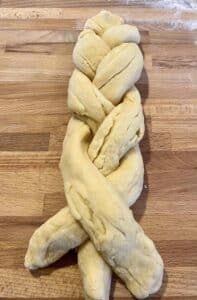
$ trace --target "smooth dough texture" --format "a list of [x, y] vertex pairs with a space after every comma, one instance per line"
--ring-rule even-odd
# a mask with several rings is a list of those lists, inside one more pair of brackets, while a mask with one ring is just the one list
[[80, 246], [78, 250], [78, 263], [80, 268], [86, 299], [105, 300], [109, 299], [111, 276], [111, 269], [123, 280], [130, 292], [138, 298], [142, 299], [157, 291], [161, 286], [163, 274], [163, 262], [153, 243], [145, 234], [139, 224], [135, 221], [132, 213], [129, 208], [137, 199], [142, 191], [144, 170], [139, 144], [144, 134], [144, 120], [140, 95], [135, 85], [141, 74], [143, 66], [143, 57], [138, 46], [141, 37], [136, 27], [131, 25], [123, 24], [123, 19], [104, 10], [86, 22], [84, 29], [80, 35], [73, 52], [73, 60], [76, 67], [70, 79], [68, 90], [68, 107], [74, 113], [69, 122], [61, 156], [60, 167], [64, 182], [65, 193], [69, 207], [64, 208], [40, 227], [35, 232], [30, 240], [25, 259], [25, 266], [30, 269], [34, 269], [46, 266], [57, 260], [71, 249]]

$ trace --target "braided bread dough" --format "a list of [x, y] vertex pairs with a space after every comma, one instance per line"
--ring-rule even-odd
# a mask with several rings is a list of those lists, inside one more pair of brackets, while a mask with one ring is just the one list
[[78, 260], [81, 271], [85, 293], [87, 299], [108, 299], [111, 276], [110, 267], [123, 280], [130, 291], [138, 298], [144, 298], [158, 290], [162, 282], [163, 270], [163, 262], [153, 243], [144, 233], [140, 225], [135, 222], [131, 211], [127, 208], [134, 203], [140, 195], [143, 184], [143, 164], [141, 154], [138, 145], [144, 134], [144, 122], [140, 96], [138, 91], [134, 85], [140, 76], [143, 66], [143, 57], [137, 44], [140, 39], [139, 32], [135, 27], [123, 23], [121, 18], [103, 10], [97, 15], [86, 22], [85, 27], [79, 37], [73, 52], [73, 59], [76, 66], [69, 83], [68, 94], [68, 106], [74, 114], [69, 123], [64, 143], [60, 166], [64, 182], [65, 192], [69, 207], [63, 209], [39, 228], [32, 236], [25, 259], [26, 267], [33, 269], [51, 264], [71, 249], [83, 244], [78, 250]]

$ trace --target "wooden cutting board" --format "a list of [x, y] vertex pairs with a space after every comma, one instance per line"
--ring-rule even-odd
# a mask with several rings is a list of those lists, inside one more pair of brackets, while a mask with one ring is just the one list
[[[23, 261], [29, 238], [36, 228], [65, 205], [65, 201], [62, 182], [58, 166], [62, 144], [69, 117], [66, 101], [66, 94], [69, 77], [73, 69], [71, 56], [74, 44], [85, 20], [102, 9], [108, 9], [125, 17], [128, 23], [136, 24], [141, 32], [142, 40], [141, 47], [144, 53], [145, 69], [137, 85], [142, 95], [146, 120], [146, 135], [141, 145], [146, 171], [144, 191], [134, 207], [135, 217], [142, 225], [147, 234], [154, 240], [165, 262], [165, 275], [163, 285], [156, 298], [174, 300], [197, 299], [197, 79], [197, 31], [193, 30], [197, 16], [195, 11], [179, 11], [156, 7], [161, 1], [135, 1], [118, 0], [114, 1], [65, 1], [59, 0], [49, 1], [22, 1], [1, 0], [0, 11], [0, 269], [0, 299], [32, 298], [41, 299], [73, 299], [84, 297], [75, 252], [71, 252], [54, 265], [33, 274], [24, 269]], [[113, 299], [133, 299], [119, 279], [114, 278], [111, 295]]]

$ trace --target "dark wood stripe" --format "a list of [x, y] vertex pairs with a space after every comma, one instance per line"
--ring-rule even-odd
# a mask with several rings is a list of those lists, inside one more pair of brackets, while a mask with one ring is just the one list
[[[43, 213], [44, 217], [51, 216], [52, 216], [56, 213], [62, 208], [66, 206], [67, 204], [66, 198], [64, 192], [60, 193], [51, 193], [45, 194], [44, 199], [44, 208]], [[55, 202], [55, 206], [54, 204]]]
[[[29, 7], [42, 7], [46, 8], [47, 7], [51, 8], [62, 7], [80, 7], [78, 8], [84, 7], [88, 7], [92, 6], [96, 7], [111, 6], [119, 6], [119, 5], [123, 6], [142, 7], [147, 6], [148, 8], [149, 4], [152, 8], [153, 4], [153, 0], [134, 0], [130, 1], [126, 0], [116, 0], [110, 1], [100, 0], [102, 1], [96, 0], [78, 0], [80, 1], [69, 0], [63, 1], [65, 0], [53, 0], [55, 1], [49, 0], [42, 1], [38, 0], [31, 1], [25, 0], [1, 0], [1, 7], [10, 7], [14, 8], [14, 7], [18, 8]], [[191, 7], [190, 3], [185, 1], [184, 4], [185, 4], [185, 8], [191, 8]]]
[[0, 151], [47, 151], [49, 146], [49, 140], [50, 134], [48, 133], [0, 133]]

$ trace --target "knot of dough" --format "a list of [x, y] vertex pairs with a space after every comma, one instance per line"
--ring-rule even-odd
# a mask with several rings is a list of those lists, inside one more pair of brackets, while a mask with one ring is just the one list
[[163, 273], [163, 262], [153, 243], [144, 233], [140, 225], [136, 223], [128, 206], [132, 205], [138, 198], [143, 186], [143, 163], [138, 144], [144, 135], [144, 121], [141, 103], [140, 94], [134, 85], [140, 76], [143, 66], [143, 57], [137, 44], [140, 40], [140, 36], [136, 27], [124, 24], [122, 18], [105, 11], [86, 21], [85, 28], [79, 36], [73, 52], [73, 59], [76, 67], [70, 79], [68, 91], [68, 105], [73, 114], [68, 126], [63, 148], [60, 167], [63, 176], [65, 192], [70, 208], [64, 208], [35, 231], [30, 241], [25, 260], [26, 267], [33, 269], [51, 264], [71, 249], [83, 244], [78, 250], [78, 260], [82, 275], [86, 298], [108, 300], [111, 276], [109, 265], [119, 277], [123, 280], [130, 291], [138, 298], [144, 298], [158, 290], [161, 285]]

